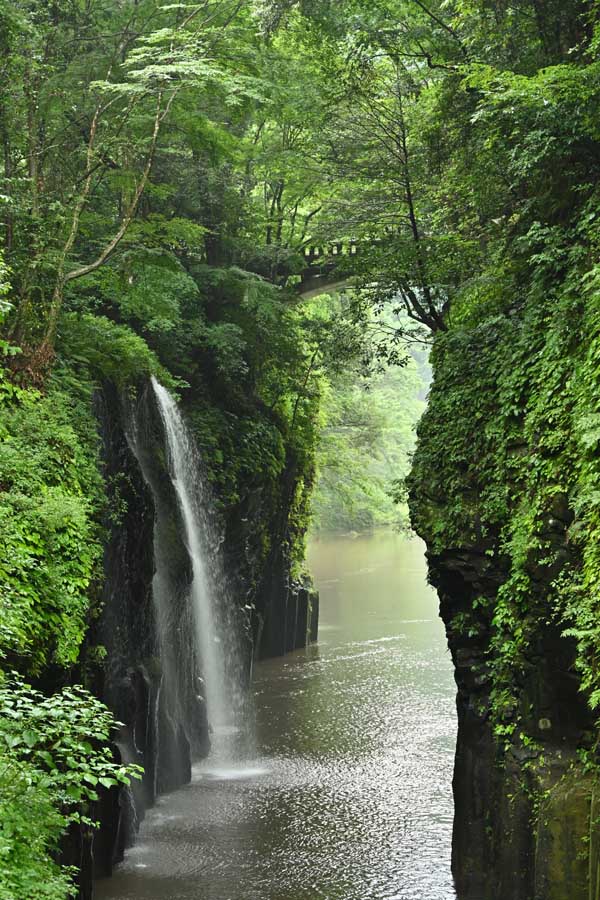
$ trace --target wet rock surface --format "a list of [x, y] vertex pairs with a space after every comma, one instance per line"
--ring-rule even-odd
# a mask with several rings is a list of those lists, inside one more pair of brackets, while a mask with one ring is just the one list
[[[455, 820], [453, 834], [453, 871], [459, 900], [589, 900], [588, 843], [592, 782], [583, 770], [576, 751], [591, 724], [590, 715], [573, 674], [571, 647], [558, 631], [545, 628], [533, 645], [519, 688], [519, 707], [506, 717], [507, 726], [520, 713], [519, 723], [535, 739], [523, 745], [517, 732], [500, 742], [494, 734], [490, 713], [491, 622], [482, 598], [493, 600], [506, 574], [501, 565], [486, 558], [484, 546], [429, 556], [430, 577], [438, 591], [454, 665], [457, 688], [458, 735], [454, 777]], [[453, 624], [459, 612], [469, 612], [472, 628], [461, 633]]]

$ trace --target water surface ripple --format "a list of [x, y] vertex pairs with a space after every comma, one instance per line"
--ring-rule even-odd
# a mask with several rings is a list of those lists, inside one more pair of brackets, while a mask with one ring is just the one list
[[455, 896], [450, 873], [452, 810], [451, 783], [455, 735], [454, 684], [435, 595], [426, 583], [422, 544], [382, 532], [372, 537], [321, 539], [310, 547], [310, 564], [321, 593], [321, 633], [318, 647], [257, 665], [255, 682], [259, 755], [246, 766], [215, 770], [209, 763], [196, 765], [192, 784], [162, 798], [148, 814], [138, 842], [112, 878], [97, 883], [98, 900], [418, 900], [449, 900]]

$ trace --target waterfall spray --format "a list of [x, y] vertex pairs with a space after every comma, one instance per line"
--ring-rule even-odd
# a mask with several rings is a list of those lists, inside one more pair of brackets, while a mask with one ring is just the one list
[[245, 730], [243, 695], [243, 675], [238, 618], [230, 604], [224, 576], [216, 551], [217, 541], [207, 512], [209, 497], [203, 481], [201, 462], [194, 442], [171, 394], [153, 377], [152, 385], [165, 430], [169, 470], [181, 512], [185, 541], [192, 568], [190, 595], [193, 617], [196, 652], [201, 668], [209, 727], [211, 732], [211, 758], [231, 759]]

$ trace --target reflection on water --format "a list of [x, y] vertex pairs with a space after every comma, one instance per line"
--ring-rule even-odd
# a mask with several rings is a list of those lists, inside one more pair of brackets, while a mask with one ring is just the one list
[[424, 900], [449, 900], [454, 897], [450, 872], [450, 847], [452, 816], [451, 781], [455, 735], [454, 682], [435, 596], [426, 584], [422, 544], [383, 532], [372, 537], [323, 539], [310, 546], [310, 565], [321, 594], [321, 627], [318, 647], [257, 665], [255, 684], [260, 757], [232, 770], [213, 770], [208, 763], [196, 766], [192, 784], [164, 797], [148, 815], [139, 840], [113, 878], [97, 883], [97, 896], [103, 900]]

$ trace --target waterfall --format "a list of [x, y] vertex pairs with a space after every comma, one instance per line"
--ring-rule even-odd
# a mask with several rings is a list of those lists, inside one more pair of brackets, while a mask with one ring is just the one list
[[192, 752], [200, 755], [206, 746], [206, 724], [194, 681], [196, 671], [191, 619], [184, 583], [179, 573], [182, 567], [177, 551], [179, 542], [172, 526], [172, 505], [158, 466], [150, 406], [145, 393], [136, 404], [123, 397], [123, 415], [126, 439], [152, 495], [154, 506], [153, 546], [154, 572], [152, 583], [152, 598], [154, 634], [154, 647], [147, 646], [145, 658], [140, 663], [140, 675], [148, 684], [148, 720], [145, 731], [151, 747], [147, 772], [150, 780], [148, 802], [152, 802], [156, 795], [173, 789], [190, 780]]
[[172, 396], [154, 377], [152, 385], [164, 427], [169, 473], [176, 493], [182, 519], [185, 543], [191, 564], [190, 596], [196, 656], [202, 675], [203, 692], [211, 737], [211, 759], [231, 760], [240, 749], [240, 741], [245, 732], [243, 693], [243, 672], [239, 623], [229, 596], [219, 557], [218, 540], [209, 517], [210, 496], [202, 476], [202, 466], [196, 446]]

